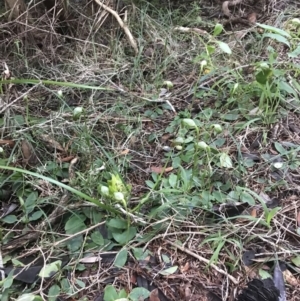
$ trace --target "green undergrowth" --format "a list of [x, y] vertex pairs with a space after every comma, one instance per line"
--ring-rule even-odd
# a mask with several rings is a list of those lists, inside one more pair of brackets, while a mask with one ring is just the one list
[[[67, 80], [21, 78], [2, 80], [0, 84], [1, 97], [9, 93], [9, 83], [24, 91], [32, 89], [18, 104], [24, 109], [11, 108], [0, 116], [3, 139], [14, 141], [13, 146], [0, 146], [0, 192], [2, 202], [16, 207], [1, 216], [1, 244], [3, 248], [21, 234], [26, 234], [43, 222], [44, 227], [35, 241], [21, 242], [30, 250], [38, 250], [39, 255], [44, 257], [43, 268], [38, 272], [36, 281], [25, 286], [10, 272], [1, 283], [1, 300], [54, 300], [61, 295], [84, 301], [80, 293], [85, 290], [93, 290], [79, 277], [87, 268], [84, 259], [91, 258], [102, 252], [115, 252], [113, 266], [122, 269], [130, 258], [139, 261], [154, 253], [152, 248], [141, 248], [149, 241], [170, 228], [176, 231], [186, 227], [187, 220], [197, 226], [206, 225], [200, 247], [209, 248], [209, 263], [217, 264], [221, 256], [227, 255], [227, 268], [230, 273], [238, 270], [244, 241], [232, 218], [224, 216], [214, 216], [214, 208], [226, 204], [246, 203], [250, 205], [261, 204], [263, 209], [262, 217], [244, 216], [249, 222], [270, 231], [274, 228], [272, 222], [280, 208], [268, 208], [254, 187], [264, 187], [265, 192], [275, 192], [288, 184], [284, 178], [275, 183], [263, 175], [264, 170], [279, 170], [283, 173], [299, 168], [298, 154], [299, 146], [290, 144], [288, 148], [278, 141], [274, 141], [277, 156], [284, 158], [283, 162], [274, 161], [274, 157], [266, 155], [262, 163], [257, 164], [254, 159], [242, 155], [245, 146], [249, 147], [245, 133], [261, 134], [260, 149], [270, 147], [269, 130], [277, 123], [299, 107], [299, 41], [300, 23], [298, 19], [288, 19], [281, 28], [261, 24], [257, 24], [253, 36], [265, 50], [262, 55], [253, 48], [247, 52], [245, 61], [240, 58], [242, 50], [233, 49], [226, 39], [227, 32], [222, 25], [194, 18], [201, 9], [196, 5], [182, 18], [180, 11], [156, 10], [150, 4], [143, 9], [134, 11], [132, 31], [139, 41], [140, 52], [136, 57], [130, 56], [131, 50], [119, 36], [115, 40], [107, 74], [100, 78], [90, 70], [88, 81], [80, 76]], [[150, 292], [141, 286], [129, 292], [116, 286], [103, 285], [104, 301], [143, 300], [149, 297]], [[17, 247], [13, 252], [4, 252], [3, 264], [18, 268], [26, 266]], [[187, 33], [172, 31], [173, 24], [193, 27], [203, 25], [208, 34], [204, 36], [191, 32]], [[94, 55], [84, 57], [83, 67], [90, 67], [98, 54], [95, 49]], [[179, 268], [174, 265], [159, 272], [163, 276], [174, 274]], [[61, 208], [54, 224], [51, 214], [57, 208]], [[68, 71], [76, 70], [77, 66], [69, 62]], [[55, 109], [45, 108], [50, 99], [51, 104], [55, 103]], [[24, 140], [32, 146], [25, 152]], [[68, 202], [62, 202], [62, 195], [68, 195]], [[97, 270], [97, 260], [92, 263], [92, 269]], [[65, 78], [61, 67], [58, 78]], [[178, 244], [182, 244], [185, 237], [178, 237]], [[34, 157], [38, 158], [35, 163], [27, 164]], [[190, 76], [185, 86], [179, 84]], [[62, 255], [68, 256], [68, 263], [64, 262]], [[250, 236], [248, 242], [254, 240], [256, 236]], [[68, 275], [72, 275], [73, 280], [69, 281]]]

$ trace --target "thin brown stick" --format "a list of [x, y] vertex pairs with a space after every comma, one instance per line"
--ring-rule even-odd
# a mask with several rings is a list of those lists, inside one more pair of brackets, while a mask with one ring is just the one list
[[176, 248], [180, 249], [181, 251], [186, 253], [192, 256], [200, 261], [204, 262], [207, 264], [208, 264], [218, 272], [223, 275], [224, 275], [230, 279], [234, 284], [238, 284], [238, 280], [232, 276], [230, 275], [225, 271], [221, 269], [217, 266], [215, 264], [209, 263], [211, 262], [207, 259], [197, 254], [196, 254], [188, 249], [172, 242], [167, 240], [165, 241]]
[[95, 0], [97, 4], [114, 16], [117, 21], [122, 29], [123, 29], [128, 38], [129, 42], [133, 48], [136, 54], [138, 54], [138, 49], [137, 44], [127, 25], [124, 23], [120, 17], [117, 12], [101, 2], [100, 0]]

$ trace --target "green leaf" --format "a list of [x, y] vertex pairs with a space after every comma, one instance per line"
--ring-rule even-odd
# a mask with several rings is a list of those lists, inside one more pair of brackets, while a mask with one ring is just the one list
[[43, 299], [39, 296], [29, 293], [28, 294], [24, 294], [19, 297], [18, 298], [16, 301], [43, 301]]
[[101, 246], [104, 245], [104, 241], [103, 237], [100, 232], [96, 230], [97, 231], [95, 231], [91, 234], [91, 238], [94, 243]]
[[55, 284], [51, 286], [48, 292], [48, 301], [56, 301], [61, 291], [60, 287], [56, 284]]
[[297, 49], [295, 49], [291, 52], [288, 53], [288, 56], [291, 58], [295, 58], [299, 56], [300, 56], [300, 44], [298, 44], [296, 48]]
[[264, 69], [260, 71], [256, 74], [256, 81], [261, 84], [264, 85], [266, 84], [269, 79], [270, 79], [273, 74], [272, 70], [269, 67], [268, 69]]
[[295, 266], [300, 267], [300, 256], [298, 256], [291, 259], [291, 260]]
[[270, 38], [277, 41], [278, 42], [282, 43], [286, 45], [290, 48], [290, 44], [288, 40], [284, 37], [282, 35], [270, 33], [266, 33], [262, 36], [265, 37]]
[[123, 289], [119, 292], [118, 297], [119, 298], [127, 298], [127, 294], [128, 295], [125, 289]]
[[256, 23], [259, 27], [264, 28], [266, 30], [268, 30], [278, 34], [284, 36], [288, 38], [291, 38], [290, 34], [285, 31], [275, 27], [268, 25], [264, 24]]
[[171, 267], [162, 271], [159, 272], [159, 274], [166, 276], [168, 276], [175, 273], [177, 271], [178, 267], [179, 266], [174, 266], [172, 267]]
[[82, 289], [86, 287], [86, 284], [82, 281], [78, 279], [75, 280], [75, 281], [78, 286]]
[[113, 218], [115, 219], [111, 219], [106, 223], [108, 227], [112, 228], [121, 229], [127, 229], [128, 225], [127, 221], [123, 220], [125, 219]]
[[60, 259], [49, 264], [47, 264], [44, 266], [43, 267], [39, 273], [39, 277], [44, 278], [49, 278], [51, 277], [58, 272], [61, 268], [62, 262]]
[[115, 240], [120, 244], [122, 245], [126, 245], [134, 236], [135, 238], [136, 232], [136, 228], [134, 227], [130, 227], [129, 229], [121, 233], [119, 233], [113, 232], [112, 235]]
[[118, 299], [118, 295], [116, 289], [111, 285], [107, 285], [104, 290], [104, 298], [103, 296], [104, 301], [114, 301]]
[[220, 158], [220, 163], [221, 167], [230, 168], [232, 168], [232, 161], [230, 157], [225, 153], [221, 153]]
[[3, 285], [3, 289], [7, 289], [11, 287], [13, 283], [13, 273], [14, 275], [13, 269], [9, 274], [4, 280]]
[[249, 203], [248, 204], [253, 206], [254, 204], [255, 206], [255, 201], [253, 197], [248, 193], [244, 191], [242, 191], [240, 195], [240, 198], [241, 202], [245, 203]]
[[71, 252], [75, 252], [79, 250], [82, 246], [83, 242], [83, 236], [81, 235], [77, 235], [77, 236], [73, 238], [68, 240], [67, 246], [70, 251]]
[[259, 274], [262, 279], [266, 279], [271, 278], [273, 277], [266, 271], [262, 269], [259, 269]]
[[287, 152], [286, 150], [279, 142], [275, 141], [274, 145], [277, 151], [282, 155], [286, 154]]
[[228, 44], [220, 41], [217, 41], [218, 46], [219, 46], [222, 51], [228, 54], [231, 54], [232, 52]]
[[219, 23], [217, 23], [214, 28], [213, 36], [214, 34], [214, 36], [218, 36], [223, 30], [223, 25]]
[[126, 264], [128, 256], [128, 252], [127, 249], [123, 248], [125, 249], [123, 249], [119, 252], [118, 253], [115, 260], [114, 264], [115, 266], [120, 268], [124, 266]]
[[1, 221], [2, 221], [8, 224], [12, 224], [18, 221], [17, 217], [14, 215], [8, 215], [6, 216], [2, 218], [1, 217]]
[[173, 174], [170, 174], [169, 179], [169, 183], [172, 188], [175, 188], [177, 183], [177, 175]]
[[85, 217], [76, 215], [72, 215], [68, 220], [65, 225], [65, 228], [66, 234], [75, 234], [81, 231], [86, 229], [86, 225], [84, 223]]
[[136, 287], [138, 288], [134, 288], [130, 293], [129, 296], [128, 296], [130, 300], [135, 301], [142, 301], [146, 299], [150, 296], [150, 292], [146, 289], [142, 287]]
[[40, 211], [35, 211], [34, 213], [30, 215], [29, 220], [30, 221], [34, 221], [39, 219], [43, 215], [43, 211], [39, 210]]
[[148, 256], [149, 252], [146, 250], [145, 252], [143, 248], [135, 248], [133, 247], [132, 249], [134, 257], [139, 261], [139, 260], [143, 260]]

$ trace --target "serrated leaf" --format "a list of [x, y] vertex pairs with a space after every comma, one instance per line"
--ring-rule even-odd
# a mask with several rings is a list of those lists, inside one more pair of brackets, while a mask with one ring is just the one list
[[44, 266], [43, 267], [39, 273], [39, 277], [44, 278], [49, 278], [51, 277], [58, 272], [61, 268], [62, 262], [60, 259], [49, 264], [47, 264]]
[[159, 272], [159, 274], [166, 276], [168, 276], [175, 273], [177, 271], [178, 267], [179, 266], [174, 266], [172, 267], [171, 267], [162, 271]]
[[218, 46], [219, 46], [222, 51], [228, 54], [231, 54], [232, 52], [228, 44], [220, 41], [217, 41]]
[[220, 163], [221, 167], [230, 168], [232, 168], [232, 161], [230, 157], [225, 153], [221, 153], [220, 158]]
[[142, 287], [137, 287], [132, 290], [129, 295], [129, 299], [133, 301], [142, 301], [146, 299], [150, 296], [150, 292], [146, 289]]
[[126, 264], [128, 256], [128, 252], [127, 249], [123, 249], [117, 254], [114, 264], [115, 266], [120, 268], [124, 266]]

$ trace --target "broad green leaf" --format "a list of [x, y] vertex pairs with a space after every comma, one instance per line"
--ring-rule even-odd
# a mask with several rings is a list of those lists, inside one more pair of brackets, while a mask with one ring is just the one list
[[291, 58], [295, 58], [299, 56], [300, 56], [300, 44], [298, 44], [296, 48], [297, 49], [295, 49], [291, 52], [288, 53], [288, 56]]
[[68, 220], [65, 225], [65, 228], [66, 234], [75, 234], [85, 229], [86, 229], [86, 225], [84, 223], [85, 217], [76, 215], [72, 215]]
[[220, 158], [220, 163], [221, 167], [230, 168], [232, 168], [232, 161], [230, 157], [225, 153], [221, 153]]
[[178, 267], [179, 266], [174, 266], [172, 267], [171, 267], [162, 271], [159, 272], [159, 274], [166, 276], [168, 276], [175, 273], [177, 271]]
[[94, 243], [101, 246], [104, 245], [104, 241], [103, 237], [100, 232], [96, 230], [97, 231], [95, 231], [91, 234], [91, 238]]
[[288, 40], [284, 37], [282, 35], [270, 33], [267, 33], [262, 36], [265, 37], [273, 39], [277, 41], [278, 42], [282, 43], [286, 45], [290, 48], [290, 44]]
[[264, 69], [260, 71], [256, 74], [256, 81], [261, 84], [264, 85], [266, 84], [269, 79], [270, 79], [273, 74], [272, 70], [268, 68], [269, 69]]
[[143, 248], [132, 248], [133, 253], [134, 257], [138, 260], [143, 260], [148, 256], [149, 252], [147, 250], [145, 251], [144, 252]]
[[12, 224], [18, 221], [17, 217], [14, 215], [8, 215], [6, 216], [2, 218], [1, 217], [1, 221], [2, 221], [8, 224]]
[[58, 272], [61, 268], [62, 262], [60, 259], [49, 264], [47, 264], [44, 266], [43, 267], [39, 273], [39, 277], [44, 278], [49, 278], [51, 277]]
[[266, 29], [264, 30], [268, 30], [270, 31], [286, 37], [289, 38], [291, 38], [290, 34], [285, 31], [275, 27], [268, 25], [264, 24], [256, 23], [259, 27]]
[[36, 211], [32, 214], [30, 215], [29, 220], [29, 221], [33, 221], [37, 220], [42, 217], [43, 213], [43, 211], [39, 210], [37, 211]]
[[126, 248], [122, 249], [117, 255], [114, 263], [115, 266], [120, 268], [124, 266], [126, 264], [128, 256], [128, 252]]
[[128, 222], [123, 219], [118, 218], [114, 218], [112, 219], [111, 219], [106, 223], [108, 227], [112, 228], [121, 229], [127, 229], [128, 225]]
[[13, 283], [13, 273], [14, 275], [13, 269], [4, 280], [2, 285], [3, 289], [7, 289], [11, 287]]
[[265, 279], [272, 278], [272, 275], [271, 275], [266, 271], [262, 269], [259, 269], [259, 274], [262, 279]]
[[60, 287], [56, 284], [55, 284], [51, 286], [48, 292], [48, 301], [56, 301], [61, 291]]
[[255, 201], [253, 197], [248, 193], [244, 191], [242, 193], [241, 191], [240, 198], [241, 202], [246, 203], [248, 203], [250, 205], [255, 205]]
[[135, 237], [136, 233], [136, 228], [134, 227], [130, 227], [129, 229], [121, 233], [119, 233], [113, 232], [112, 235], [115, 240], [120, 244], [122, 245], [126, 245], [131, 239]]
[[177, 183], [177, 175], [173, 174], [170, 174], [169, 179], [169, 183], [172, 188], [175, 188]]
[[118, 299], [118, 295], [116, 289], [111, 285], [107, 285], [104, 290], [104, 295], [103, 300], [106, 301], [114, 301]]
[[228, 54], [231, 54], [232, 52], [228, 44], [220, 41], [217, 41], [218, 46], [219, 46], [222, 51]]
[[118, 297], [121, 298], [127, 298], [127, 294], [128, 295], [125, 289], [123, 289], [118, 293]]
[[223, 25], [219, 23], [217, 23], [214, 28], [214, 33], [213, 34], [214, 36], [218, 36], [223, 30]]
[[287, 152], [285, 148], [280, 144], [282, 143], [280, 143], [276, 141], [275, 141], [274, 145], [277, 151], [282, 155], [286, 154]]
[[297, 257], [293, 257], [291, 260], [295, 266], [300, 267], [300, 256], [295, 256]]
[[86, 287], [86, 284], [82, 281], [78, 279], [75, 280], [75, 281], [78, 286], [82, 289]]
[[150, 296], [150, 292], [146, 289], [142, 287], [137, 287], [132, 290], [129, 295], [129, 299], [133, 301], [142, 301], [146, 299]]
[[16, 301], [43, 301], [43, 299], [39, 296], [29, 293], [28, 294], [24, 294], [19, 297], [18, 298]]
[[78, 235], [73, 238], [68, 240], [67, 245], [68, 248], [70, 252], [75, 252], [77, 251], [82, 247], [83, 243], [83, 237], [82, 235]]

